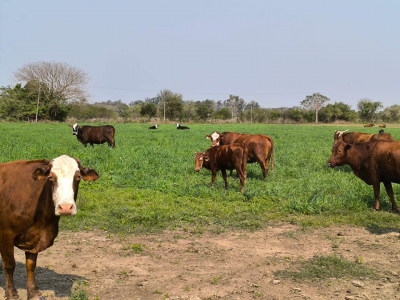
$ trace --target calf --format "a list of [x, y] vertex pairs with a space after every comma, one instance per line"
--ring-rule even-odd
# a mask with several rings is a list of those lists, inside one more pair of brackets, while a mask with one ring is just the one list
[[396, 183], [400, 183], [400, 141], [393, 142], [387, 141], [375, 141], [356, 144], [349, 144], [342, 141], [338, 141], [334, 143], [332, 150], [332, 155], [328, 162], [328, 166], [333, 168], [337, 166], [349, 165], [352, 169], [355, 175], [361, 179], [367, 184], [373, 186], [375, 201], [374, 209], [378, 210], [379, 206], [380, 182], [383, 182], [387, 193], [391, 201], [393, 211], [398, 213], [398, 208], [393, 195], [392, 182]]
[[350, 144], [353, 144], [365, 142], [376, 140], [383, 140], [394, 141], [394, 139], [390, 134], [386, 133], [385, 133], [381, 130], [380, 129], [379, 134], [370, 134], [358, 132], [348, 132], [348, 130], [344, 131], [335, 131], [334, 136], [334, 142], [339, 141], [337, 140], [343, 141]]
[[372, 123], [371, 124], [367, 124], [363, 126], [365, 127], [372, 127], [376, 125]]
[[272, 138], [266, 135], [244, 134], [239, 133], [235, 132], [227, 132], [219, 133], [217, 130], [210, 135], [206, 135], [206, 139], [211, 139], [212, 143], [212, 146], [225, 145], [235, 143], [239, 144], [245, 151], [243, 171], [246, 179], [247, 175], [247, 163], [253, 163], [258, 162], [262, 170], [263, 175], [263, 179], [265, 182], [269, 168], [270, 160], [271, 162], [271, 174], [273, 173], [274, 167], [273, 153], [274, 151], [274, 144]]
[[158, 125], [157, 124], [155, 125], [148, 128], [149, 129], [158, 129]]
[[0, 252], [6, 277], [5, 299], [18, 299], [18, 293], [14, 286], [13, 275], [15, 269], [14, 246], [25, 251], [27, 274], [27, 286], [28, 298], [33, 300], [44, 299], [41, 295], [36, 284], [34, 275], [38, 253], [53, 245], [54, 240], [58, 233], [58, 223], [61, 216], [75, 215], [77, 212], [76, 203], [80, 179], [92, 181], [97, 180], [99, 176], [95, 170], [82, 167], [77, 159], [63, 155], [52, 160], [14, 161], [0, 164]]
[[379, 127], [384, 128], [386, 128], [386, 124], [381, 124], [383, 125], [379, 125]]
[[241, 146], [236, 144], [227, 145], [212, 147], [207, 150], [203, 153], [195, 152], [195, 171], [199, 172], [202, 167], [212, 171], [212, 188], [214, 185], [215, 179], [218, 171], [221, 170], [222, 175], [225, 183], [225, 188], [229, 187], [228, 186], [226, 170], [236, 169], [241, 185], [241, 192], [245, 191], [244, 190], [244, 181], [245, 179], [243, 171], [243, 161], [244, 151]]
[[77, 124], [72, 125], [68, 125], [73, 129], [73, 135], [76, 135], [79, 142], [81, 142], [86, 149], [88, 142], [93, 148], [95, 144], [102, 144], [106, 142], [109, 144], [107, 145], [115, 148], [115, 129], [112, 125], [96, 126], [80, 126]]
[[180, 130], [185, 130], [190, 129], [190, 128], [186, 126], [182, 126], [178, 123], [179, 124], [175, 124], [177, 125], [177, 129]]

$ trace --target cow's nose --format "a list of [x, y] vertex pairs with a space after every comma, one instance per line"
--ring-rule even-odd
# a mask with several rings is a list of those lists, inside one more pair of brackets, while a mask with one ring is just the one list
[[57, 209], [59, 214], [62, 215], [72, 215], [74, 211], [74, 204], [68, 203], [58, 204], [58, 209]]

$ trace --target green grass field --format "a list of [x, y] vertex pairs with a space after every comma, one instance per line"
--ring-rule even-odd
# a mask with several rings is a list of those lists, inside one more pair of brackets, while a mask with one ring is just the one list
[[[219, 232], [228, 228], [257, 229], [277, 221], [296, 223], [305, 226], [328, 226], [334, 224], [346, 224], [376, 228], [400, 228], [400, 216], [391, 212], [390, 202], [382, 185], [381, 192], [381, 211], [373, 212], [373, 189], [355, 176], [349, 167], [328, 168], [326, 163], [330, 156], [334, 130], [347, 130], [377, 133], [379, 128], [344, 127], [295, 125], [252, 125], [246, 124], [190, 125], [191, 130], [179, 131], [174, 124], [160, 125], [158, 130], [148, 130], [149, 124], [116, 124], [116, 148], [112, 149], [105, 144], [85, 148], [76, 138], [67, 124], [14, 124], [0, 123], [0, 132], [2, 139], [0, 146], [0, 161], [5, 162], [14, 160], [52, 158], [65, 154], [79, 158], [83, 167], [93, 167], [101, 176], [95, 183], [81, 182], [78, 199], [78, 216], [62, 219], [61, 224], [62, 229], [87, 230], [95, 228], [121, 233], [140, 232], [153, 232], [167, 228], [176, 228], [198, 232], [208, 230]], [[203, 137], [215, 130], [268, 134], [275, 140], [275, 168], [273, 178], [269, 175], [266, 183], [262, 181], [262, 173], [258, 164], [248, 165], [248, 178], [244, 194], [240, 193], [240, 183], [236, 176], [228, 179], [229, 187], [225, 191], [222, 176], [218, 173], [215, 187], [210, 189], [211, 172], [203, 168], [198, 174], [194, 170], [194, 151], [205, 151], [212, 143]], [[390, 133], [396, 140], [400, 140], [400, 128], [386, 128], [386, 132]], [[394, 184], [395, 197], [400, 205], [400, 186]]]

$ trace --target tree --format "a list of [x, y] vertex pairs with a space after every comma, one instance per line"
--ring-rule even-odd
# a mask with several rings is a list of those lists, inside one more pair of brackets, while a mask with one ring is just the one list
[[243, 112], [243, 110], [245, 106], [245, 101], [241, 98], [238, 96], [233, 95], [229, 95], [229, 99], [226, 100], [227, 104], [231, 109], [232, 119], [236, 116], [236, 117]]
[[205, 121], [211, 117], [214, 111], [213, 106], [214, 108], [214, 101], [212, 100], [208, 100], [208, 99], [204, 101], [197, 101], [196, 104], [196, 113], [200, 120]]
[[157, 108], [156, 104], [147, 102], [148, 103], [144, 103], [141, 105], [140, 114], [143, 116], [148, 116], [149, 118], [150, 119], [155, 116], [156, 116], [157, 112]]
[[358, 101], [357, 106], [357, 107], [359, 111], [359, 115], [362, 120], [366, 122], [371, 122], [373, 119], [378, 109], [383, 108], [383, 106], [381, 102], [373, 102], [369, 99], [367, 98], [363, 98]]
[[333, 104], [329, 104], [325, 107], [320, 110], [319, 115], [322, 122], [333, 122], [342, 120], [343, 121], [355, 121], [357, 115], [355, 111], [351, 109], [350, 105], [348, 105], [342, 102], [336, 102]]
[[22, 87], [21, 84], [17, 84], [13, 88], [9, 86], [0, 88], [0, 117], [11, 120], [20, 120], [33, 119], [35, 115], [35, 100], [37, 95], [30, 92], [26, 87]]
[[225, 107], [219, 110], [214, 114], [214, 118], [219, 119], [227, 120], [228, 119], [231, 117], [231, 113], [228, 107]]
[[[84, 87], [88, 81], [88, 77], [87, 74], [80, 70], [64, 63], [48, 62], [42, 61], [40, 62], [28, 64], [19, 69], [15, 72], [14, 77], [19, 81], [28, 82], [35, 87], [38, 94], [37, 111], [37, 115], [39, 108], [39, 98], [41, 94], [43, 94], [47, 103], [44, 103], [47, 107], [46, 111], [50, 114], [52, 119], [62, 119], [65, 114], [66, 103], [71, 100], [81, 100], [87, 97]], [[61, 114], [61, 116], [57, 116], [57, 114]]]
[[320, 108], [328, 102], [331, 100], [325, 96], [324, 96], [319, 93], [315, 93], [312, 95], [308, 95], [301, 103], [301, 105], [305, 107], [307, 109], [315, 110], [316, 116], [315, 121], [317, 125], [318, 122], [318, 112]]
[[389, 106], [391, 107], [386, 107], [384, 110], [385, 117], [391, 122], [398, 122], [400, 118], [400, 105], [394, 104], [396, 105]]
[[164, 115], [164, 121], [166, 117], [171, 120], [173, 120], [177, 117], [180, 117], [182, 112], [183, 106], [183, 97], [182, 95], [177, 93], [173, 93], [172, 91], [166, 89], [161, 91], [160, 92], [157, 96], [160, 100], [159, 102], [160, 104], [160, 109]]

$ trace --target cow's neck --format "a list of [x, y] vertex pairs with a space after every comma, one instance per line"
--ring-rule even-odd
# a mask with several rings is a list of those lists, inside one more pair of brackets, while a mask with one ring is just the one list
[[347, 154], [346, 159], [347, 164], [351, 167], [355, 175], [358, 176], [360, 170], [363, 162], [365, 160], [362, 153], [364, 152], [359, 149], [358, 150], [356, 145], [353, 145], [351, 149], [349, 149]]

